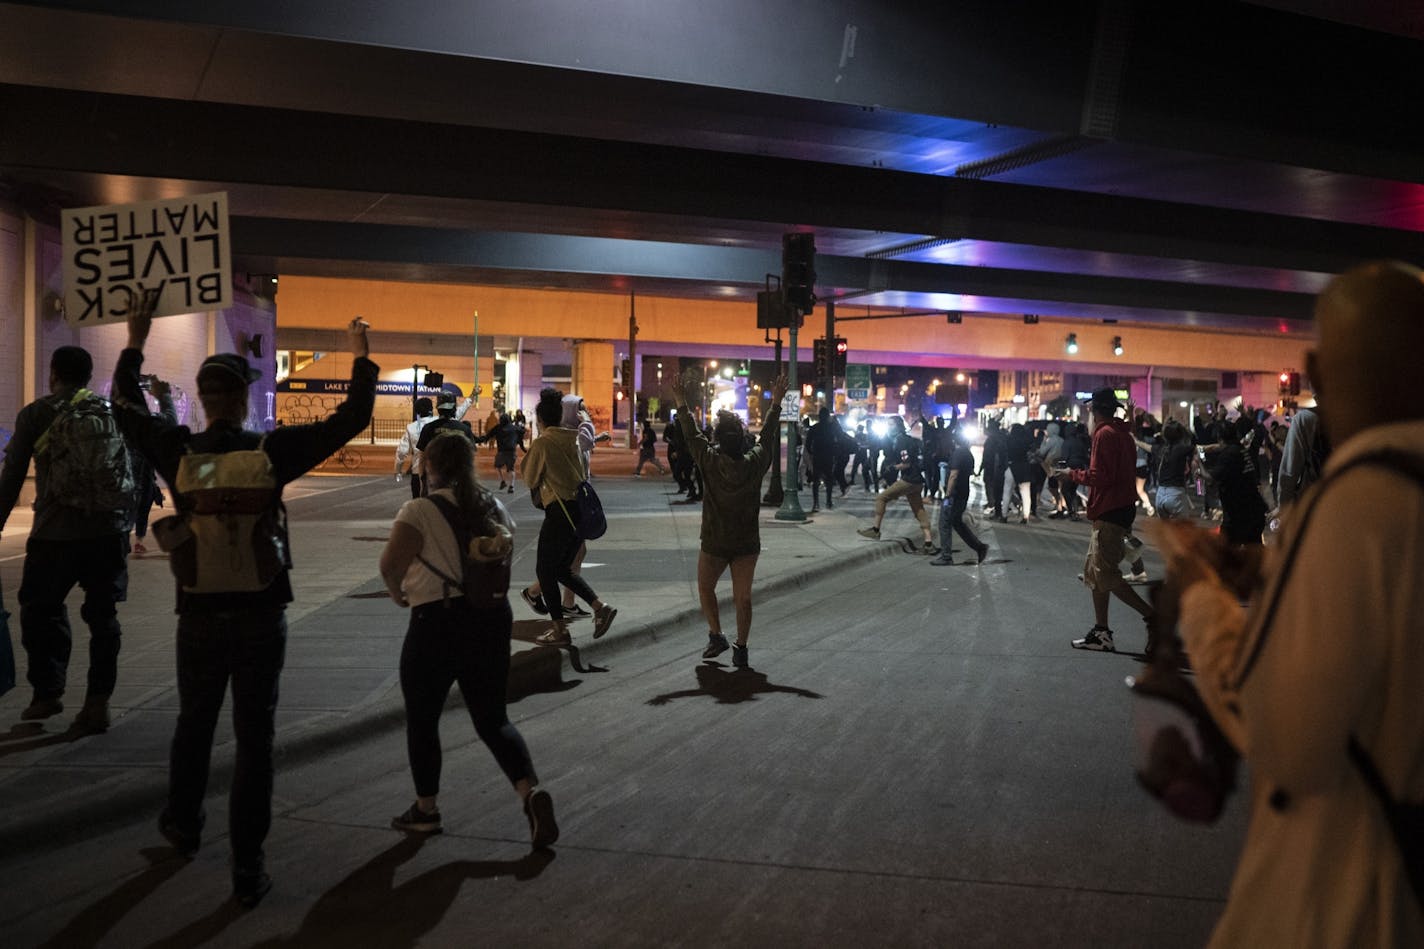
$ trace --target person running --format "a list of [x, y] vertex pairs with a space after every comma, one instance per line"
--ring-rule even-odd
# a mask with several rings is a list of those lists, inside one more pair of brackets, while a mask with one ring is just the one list
[[1074, 649], [1115, 652], [1113, 633], [1108, 624], [1110, 596], [1116, 596], [1145, 619], [1151, 615], [1151, 608], [1130, 586], [1119, 565], [1124, 558], [1137, 506], [1135, 479], [1136, 448], [1128, 422], [1117, 418], [1115, 412], [1122, 407], [1110, 386], [1094, 390], [1089, 403], [1093, 427], [1091, 456], [1087, 470], [1065, 470], [1068, 481], [1073, 484], [1087, 484], [1090, 489], [1086, 510], [1093, 527], [1083, 573], [1085, 583], [1091, 592], [1096, 623], [1085, 636], [1070, 642]]
[[[579, 515], [577, 496], [579, 487], [586, 477], [586, 468], [580, 452], [578, 430], [564, 425], [564, 396], [558, 389], [544, 389], [535, 410], [541, 429], [523, 458], [520, 474], [545, 512], [536, 554], [536, 573], [542, 593], [558, 592], [561, 585], [570, 589], [592, 607], [594, 620], [593, 639], [601, 638], [607, 631], [617, 613], [616, 609], [604, 602], [573, 567], [583, 543], [576, 531]], [[537, 642], [550, 645], [567, 645], [571, 643], [561, 596], [540, 596], [553, 622], [552, 627], [538, 637]], [[523, 592], [524, 599], [534, 607], [534, 596], [527, 587]]]
[[708, 644], [702, 658], [713, 659], [730, 647], [722, 631], [716, 586], [722, 574], [730, 568], [737, 630], [733, 651], [733, 665], [740, 669], [749, 667], [748, 640], [752, 616], [751, 586], [760, 550], [759, 515], [763, 479], [772, 461], [781, 406], [788, 384], [784, 374], [772, 381], [772, 404], [763, 422], [759, 440], [748, 450], [745, 429], [736, 414], [721, 412], [714, 428], [715, 448], [695, 425], [687, 408], [689, 382], [683, 378], [674, 379], [673, 392], [687, 448], [703, 471], [704, 500], [697, 574], [700, 607], [708, 624]]
[[412, 498], [420, 497], [422, 493], [421, 454], [416, 446], [424, 429], [434, 418], [434, 408], [431, 398], [421, 397], [414, 402], [415, 419], [407, 424], [398, 443], [395, 455], [395, 481], [399, 484], [409, 459], [410, 486]]
[[960, 428], [950, 430], [951, 449], [948, 458], [948, 471], [946, 488], [940, 514], [940, 555], [929, 563], [936, 565], [948, 565], [953, 563], [951, 555], [951, 528], [976, 553], [977, 563], [983, 563], [988, 551], [988, 545], [982, 542], [964, 520], [970, 493], [970, 482], [974, 468], [974, 460]]
[[891, 420], [892, 430], [892, 446], [888, 463], [898, 472], [898, 479], [877, 495], [874, 525], [857, 531], [860, 536], [870, 539], [880, 539], [881, 527], [888, 504], [901, 496], [906, 499], [921, 528], [923, 539], [923, 553], [936, 556], [941, 550], [933, 542], [930, 519], [923, 503], [923, 477], [920, 460], [920, 442], [907, 432], [903, 418], [894, 415]]
[[411, 612], [400, 660], [400, 683], [406, 711], [407, 750], [417, 800], [391, 821], [392, 828], [412, 833], [441, 833], [442, 820], [438, 804], [442, 763], [439, 723], [451, 686], [457, 682], [477, 735], [489, 750], [521, 799], [535, 849], [551, 846], [559, 836], [551, 797], [539, 784], [525, 741], [507, 716], [506, 695], [513, 618], [507, 596], [507, 566], [503, 571], [503, 586], [489, 602], [472, 603], [453, 579], [463, 577], [465, 557], [450, 519], [460, 523], [480, 549], [482, 560], [506, 564], [512, 553], [514, 523], [501, 502], [475, 479], [473, 448], [466, 439], [448, 436], [435, 438], [424, 452], [428, 494], [405, 503], [396, 517], [380, 561], [380, 571], [392, 601]]
[[634, 472], [634, 478], [641, 478], [644, 465], [648, 463], [653, 464], [660, 475], [667, 475], [667, 469], [657, 455], [657, 436], [649, 420], [643, 419], [639, 447], [639, 459]]

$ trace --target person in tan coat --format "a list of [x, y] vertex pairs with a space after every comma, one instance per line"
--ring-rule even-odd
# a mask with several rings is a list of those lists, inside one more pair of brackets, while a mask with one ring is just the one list
[[[1317, 346], [1307, 357], [1307, 371], [1323, 404], [1323, 422], [1335, 448], [1319, 483], [1286, 513], [1277, 557], [1264, 563], [1257, 577], [1223, 546], [1223, 541], [1182, 522], [1166, 522], [1160, 531], [1171, 574], [1184, 588], [1180, 628], [1204, 701], [1251, 769], [1250, 824], [1227, 905], [1210, 944], [1217, 947], [1424, 946], [1424, 909], [1408, 878], [1400, 846], [1350, 749], [1353, 744], [1372, 761], [1393, 801], [1424, 803], [1424, 625], [1424, 397], [1400, 381], [1413, 376], [1424, 339], [1424, 274], [1408, 265], [1377, 261], [1349, 271], [1330, 282], [1315, 306]], [[1243, 612], [1236, 594], [1254, 586], [1249, 610]]]

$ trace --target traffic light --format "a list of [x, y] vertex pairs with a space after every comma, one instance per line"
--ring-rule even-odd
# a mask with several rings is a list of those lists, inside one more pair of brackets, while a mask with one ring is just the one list
[[1298, 396], [1301, 392], [1301, 374], [1298, 372], [1290, 372], [1289, 393], [1292, 396]]
[[815, 249], [814, 234], [803, 232], [791, 232], [783, 235], [782, 275], [782, 287], [787, 305], [807, 314], [815, 307], [814, 287], [816, 276], [814, 265]]
[[814, 343], [814, 378], [818, 380], [826, 378], [830, 373], [827, 340], [823, 338], [815, 338]]
[[625, 358], [621, 361], [620, 374], [622, 384], [631, 389], [634, 383], [634, 379], [633, 360]]
[[834, 352], [832, 360], [831, 375], [841, 377], [845, 376], [848, 348], [847, 339], [836, 337], [834, 341]]
[[1290, 394], [1291, 372], [1281, 372], [1278, 377], [1278, 394], [1282, 395], [1286, 395]]

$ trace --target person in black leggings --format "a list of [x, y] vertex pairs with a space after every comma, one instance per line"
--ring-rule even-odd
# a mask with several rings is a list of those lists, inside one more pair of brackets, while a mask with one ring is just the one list
[[474, 604], [467, 599], [459, 582], [463, 575], [463, 558], [442, 501], [494, 561], [506, 560], [512, 548], [512, 522], [501, 503], [475, 480], [472, 446], [464, 437], [445, 435], [430, 441], [422, 459], [430, 495], [406, 503], [398, 513], [379, 566], [390, 596], [398, 605], [410, 607], [411, 616], [400, 659], [400, 681], [407, 714], [407, 750], [417, 797], [408, 810], [392, 819], [393, 828], [412, 833], [439, 833], [443, 828], [437, 800], [443, 760], [438, 726], [450, 687], [458, 684], [478, 736], [489, 749], [521, 799], [535, 848], [548, 847], [559, 837], [550, 794], [540, 788], [525, 741], [506, 715], [506, 683], [510, 662], [512, 613], [505, 593], [488, 603]]

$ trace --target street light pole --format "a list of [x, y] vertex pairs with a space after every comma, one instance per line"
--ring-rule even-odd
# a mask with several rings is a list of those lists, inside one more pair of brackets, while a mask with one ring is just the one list
[[[779, 423], [773, 435], [771, 454], [771, 479], [767, 491], [762, 500], [763, 506], [779, 507], [783, 502], [785, 493], [781, 480], [781, 464], [780, 453], [781, 445], [780, 426]], [[774, 375], [781, 373], [782, 351], [781, 328], [777, 327], [774, 361], [775, 367]], [[768, 391], [763, 389], [763, 403]], [[763, 418], [765, 418], [765, 406], [763, 405]]]

